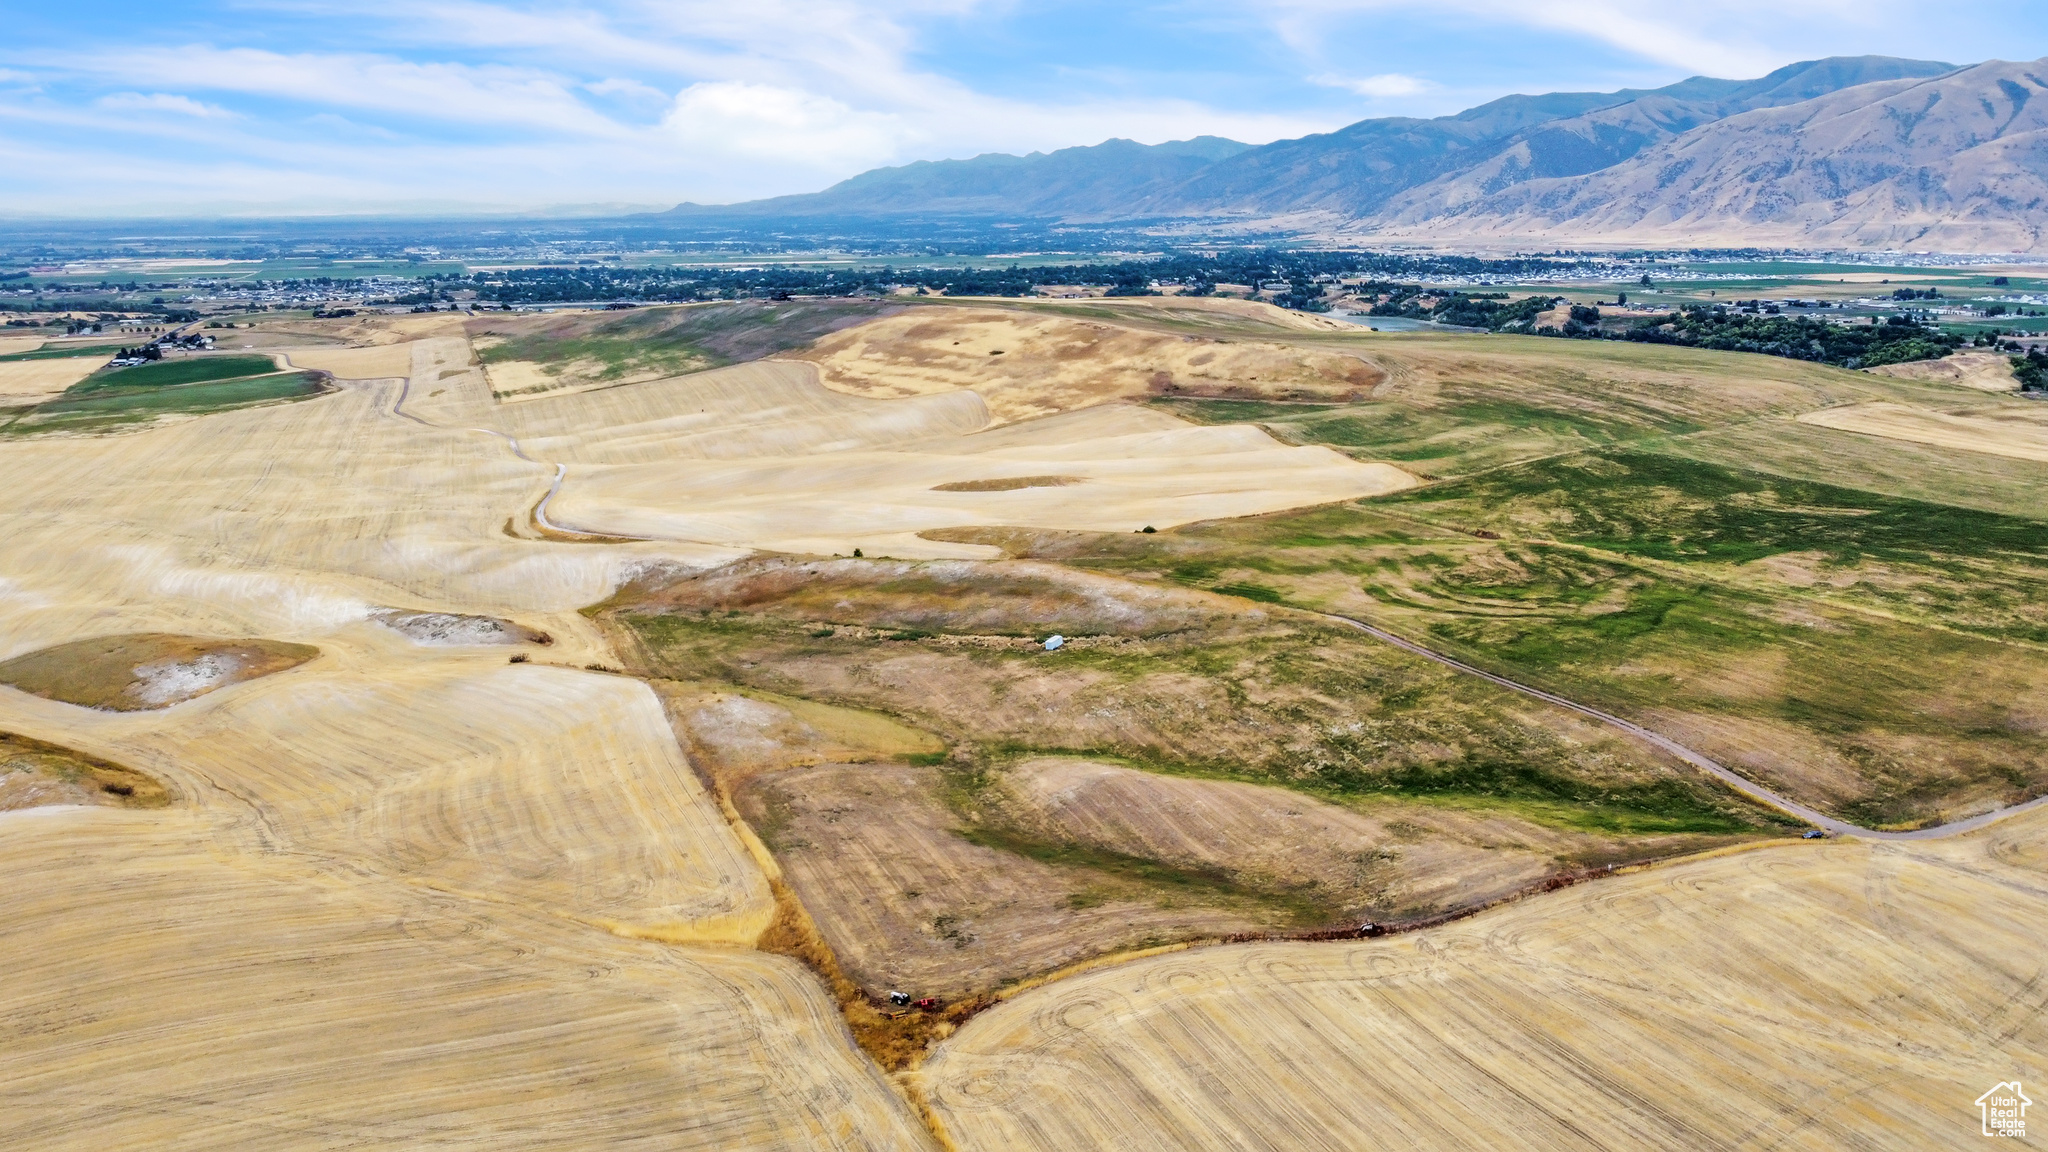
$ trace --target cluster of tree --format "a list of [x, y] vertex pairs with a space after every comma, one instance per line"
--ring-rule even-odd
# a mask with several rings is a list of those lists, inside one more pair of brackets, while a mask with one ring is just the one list
[[[1553, 298], [1548, 296], [1530, 296], [1508, 303], [1506, 293], [1475, 293], [1453, 292], [1446, 295], [1427, 295], [1418, 284], [1374, 284], [1364, 285], [1357, 291], [1389, 296], [1369, 309], [1369, 315], [1414, 318], [1448, 325], [1497, 331], [1530, 331], [1537, 316], [1553, 307]], [[1588, 308], [1583, 310], [1592, 314], [1591, 321], [1597, 328], [1598, 310]]]
[[775, 295], [855, 295], [911, 286], [933, 294], [1022, 296], [1045, 284], [1106, 287], [1111, 295], [1143, 295], [1172, 284], [1193, 295], [1209, 294], [1217, 284], [1246, 284], [1258, 288], [1286, 285], [1280, 295], [1283, 306], [1326, 311], [1327, 285], [1339, 277], [1403, 275], [1421, 277], [1554, 274], [1582, 261], [1523, 258], [1504, 260], [1348, 251], [1299, 252], [1252, 248], [1206, 252], [1173, 252], [1154, 259], [1027, 267], [1021, 264], [981, 269], [931, 267], [827, 270], [779, 265], [732, 269], [581, 266], [532, 267], [437, 279], [423, 277], [425, 297], [456, 286], [474, 290], [479, 299], [516, 304], [625, 299], [652, 303]]
[[1879, 325], [1838, 325], [1805, 317], [1748, 315], [1716, 306], [1688, 305], [1676, 313], [1642, 319], [1619, 336], [1626, 340], [1732, 351], [1751, 352], [1857, 368], [1943, 357], [1964, 343], [1963, 336], [1927, 326], [1905, 316], [1889, 316]]
[[1916, 299], [1934, 300], [1942, 298], [1939, 290], [1935, 288], [1920, 290], [1909, 288], [1895, 289], [1892, 295], [1893, 299], [1903, 301], [1918, 300]]
[[2048, 392], [2048, 354], [2044, 354], [2039, 348], [2029, 350], [2024, 356], [2012, 357], [2013, 372], [2020, 383], [2021, 391]]
[[119, 314], [140, 312], [158, 315], [168, 322], [181, 323], [199, 319], [197, 311], [160, 304], [142, 304], [103, 299], [63, 301], [37, 300], [0, 301], [0, 312], [10, 312], [26, 315], [34, 313], [88, 311], [114, 316]]

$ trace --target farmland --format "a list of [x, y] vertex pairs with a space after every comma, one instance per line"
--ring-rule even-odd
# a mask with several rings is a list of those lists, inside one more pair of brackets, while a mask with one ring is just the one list
[[1647, 345], [1362, 332], [1239, 301], [938, 302], [748, 301], [628, 312], [260, 318], [209, 353], [81, 376], [11, 414], [0, 521], [0, 943], [16, 961], [0, 994], [0, 1086], [14, 1146], [954, 1147], [1628, 1146], [1928, 1147], [1981, 1089], [2048, 1059], [2033, 980], [2043, 812], [1948, 840], [1798, 839], [1804, 824], [1591, 717], [1403, 652], [1331, 617], [1350, 616], [1665, 734], [1794, 799], [1867, 827], [1927, 829], [2048, 793], [2042, 501], [2029, 401], [1952, 380]]

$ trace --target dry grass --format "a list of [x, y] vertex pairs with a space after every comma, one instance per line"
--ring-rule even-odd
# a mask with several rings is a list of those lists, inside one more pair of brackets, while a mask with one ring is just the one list
[[1995, 415], [1958, 414], [1886, 402], [1874, 402], [1802, 414], [1798, 420], [1811, 425], [1890, 439], [2038, 462], [2048, 462], [2048, 415], [2038, 410], [2039, 405], [2021, 405]]
[[0, 663], [0, 683], [35, 695], [85, 707], [123, 711], [165, 707], [235, 684], [294, 667], [319, 655], [319, 650], [309, 645], [258, 639], [222, 640], [158, 633], [96, 637], [41, 649]]
[[1910, 1149], [1959, 1146], [1977, 1137], [1976, 1095], [2001, 1080], [2036, 1074], [2048, 1055], [2036, 936], [2048, 823], [2039, 816], [1956, 843], [1902, 847], [1845, 842], [1764, 849], [1676, 864], [1521, 902], [1459, 924], [1386, 940], [1317, 945], [1262, 944], [1175, 953], [1077, 977], [1006, 1000], [939, 1045], [919, 1075], [929, 1108], [960, 1149], [1339, 1147], [1611, 1149], [1730, 1147]]

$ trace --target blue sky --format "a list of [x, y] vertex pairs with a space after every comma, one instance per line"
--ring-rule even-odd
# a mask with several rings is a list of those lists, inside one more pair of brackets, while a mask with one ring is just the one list
[[1673, 6], [1641, 0], [1423, 0], [1126, 0], [673, 0], [581, 5], [488, 0], [246, 0], [11, 6], [0, 48], [0, 214], [518, 210], [561, 205], [719, 202], [814, 189], [874, 166], [989, 152], [1044, 150], [1122, 136], [1152, 142], [1212, 132], [1255, 143], [1334, 128], [1370, 116], [1447, 114], [1508, 93], [1656, 86], [1697, 74], [1749, 78], [1802, 58], [1870, 53], [1964, 62], [2048, 56], [2048, 4], [2037, 0], [1774, 0]]

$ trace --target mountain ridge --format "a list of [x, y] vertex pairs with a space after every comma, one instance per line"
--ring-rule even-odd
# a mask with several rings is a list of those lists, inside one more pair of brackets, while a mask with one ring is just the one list
[[871, 170], [819, 192], [725, 206], [680, 205], [667, 215], [708, 219], [843, 216], [1019, 217], [1075, 223], [1162, 220], [1250, 223], [1330, 234], [1443, 243], [1615, 243], [1937, 248], [1960, 251], [2032, 252], [2048, 243], [2048, 192], [2048, 60], [1968, 65], [1864, 55], [1797, 62], [1750, 81], [1695, 76], [1661, 88], [1512, 95], [1442, 118], [1369, 118], [1330, 132], [1254, 146], [1210, 136], [1149, 146], [1125, 139], [1019, 157], [1000, 153]]
[[2041, 248], [2048, 230], [2048, 59], [2030, 62], [1989, 61], [1937, 77], [1860, 85], [1800, 103], [1742, 113], [1697, 127], [1603, 170], [1566, 178], [1532, 180], [1460, 205], [1416, 202], [1346, 229], [1367, 235], [1539, 241], [1597, 237], [1614, 242], [1670, 242], [1677, 239], [1718, 238], [1828, 246], [2026, 252]]

